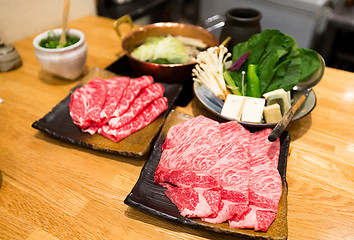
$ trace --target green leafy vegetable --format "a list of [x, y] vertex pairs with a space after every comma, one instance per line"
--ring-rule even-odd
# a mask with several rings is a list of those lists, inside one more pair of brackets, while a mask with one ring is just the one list
[[274, 75], [271, 81], [266, 88], [263, 93], [272, 91], [278, 89], [283, 89], [287, 91], [291, 90], [298, 82], [301, 71], [301, 67], [302, 63], [295, 39], [288, 35], [286, 35], [291, 46], [285, 58], [279, 62], [274, 70]]
[[41, 47], [53, 49], [60, 48], [62, 48], [73, 45], [79, 41], [79, 38], [72, 36], [68, 36], [67, 34], [67, 42], [64, 44], [59, 44], [60, 35], [55, 35], [54, 32], [50, 31], [49, 33], [48, 31], [48, 37], [44, 39], [41, 40], [39, 44]]
[[233, 47], [232, 61], [235, 62], [247, 52], [249, 51], [250, 53], [247, 59], [238, 70], [229, 72], [234, 82], [242, 92], [249, 94], [254, 91], [248, 88], [252, 87], [248, 81], [245, 87], [248, 89], [243, 89], [242, 82], [242, 71], [245, 71], [247, 76], [248, 66], [251, 64], [258, 66], [258, 74], [260, 89], [260, 94], [281, 88], [287, 91], [291, 90], [298, 82], [304, 80], [316, 71], [320, 65], [320, 61], [316, 52], [312, 50], [299, 48], [298, 47], [294, 38], [277, 30], [264, 30], [263, 32], [252, 36], [247, 42], [241, 43]]
[[163, 36], [159, 37], [151, 37], [147, 39], [144, 43], [133, 50], [132, 56], [142, 61], [150, 62], [155, 63], [162, 64], [160, 63], [169, 64], [174, 64], [185, 63], [190, 61], [190, 57], [186, 50], [184, 45], [182, 41], [172, 36], [168, 36], [166, 37]]
[[314, 73], [320, 66], [320, 60], [316, 61], [314, 60], [317, 59], [318, 59], [318, 55], [316, 51], [309, 49], [303, 48], [299, 48], [302, 65], [302, 67], [299, 81], [301, 82], [304, 81]]

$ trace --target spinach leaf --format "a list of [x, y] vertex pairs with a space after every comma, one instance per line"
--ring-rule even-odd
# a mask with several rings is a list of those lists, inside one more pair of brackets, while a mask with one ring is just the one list
[[303, 48], [299, 48], [300, 55], [302, 63], [301, 73], [299, 79], [300, 82], [307, 80], [320, 66], [320, 60], [316, 51], [309, 49]]
[[248, 42], [242, 42], [244, 43], [240, 43], [236, 45], [233, 49], [232, 58], [232, 62], [235, 62], [237, 60], [243, 55], [247, 52], [248, 52], [249, 47]]
[[287, 39], [290, 48], [289, 48], [287, 53], [279, 62], [277, 66], [274, 71], [274, 75], [266, 88], [262, 89], [263, 93], [282, 88], [286, 91], [291, 90], [293, 86], [297, 84], [298, 82], [301, 70], [301, 64], [302, 64], [298, 49], [296, 42], [294, 38], [288, 35], [284, 35]]
[[288, 40], [285, 35], [278, 32], [272, 36], [260, 59], [259, 66], [259, 76], [261, 80], [260, 82], [261, 88], [261, 92], [264, 93], [267, 88], [271, 83], [277, 66], [282, 58], [284, 56], [288, 53], [291, 46], [292, 46]]
[[317, 53], [315, 51], [308, 49], [298, 48], [297, 44], [294, 38], [277, 30], [271, 30], [267, 29], [261, 33], [253, 35], [247, 42], [240, 43], [233, 47], [232, 59], [233, 63], [245, 53], [249, 51], [250, 53], [247, 59], [238, 70], [229, 72], [232, 78], [239, 89], [247, 93], [247, 83], [245, 89], [242, 89], [242, 71], [247, 72], [247, 67], [250, 63], [259, 66], [258, 76], [259, 76], [261, 92], [262, 94], [273, 90], [282, 88], [286, 91], [291, 90], [298, 82], [306, 79], [316, 71], [320, 65], [320, 60]]
[[253, 64], [258, 64], [262, 55], [263, 55], [265, 50], [268, 45], [273, 33], [276, 34], [276, 32], [272, 30], [266, 30], [262, 33], [264, 34], [256, 34], [252, 36], [249, 40], [249, 45], [251, 50], [252, 48], [252, 53], [250, 57], [249, 58], [250, 63]]

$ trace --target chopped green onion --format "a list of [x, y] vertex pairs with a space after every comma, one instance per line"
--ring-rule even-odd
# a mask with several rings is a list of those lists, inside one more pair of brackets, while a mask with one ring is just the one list
[[227, 86], [232, 94], [238, 95], [242, 95], [241, 94], [238, 88], [232, 78], [227, 70], [226, 69], [223, 73], [223, 78], [224, 76], [225, 81], [227, 84]]

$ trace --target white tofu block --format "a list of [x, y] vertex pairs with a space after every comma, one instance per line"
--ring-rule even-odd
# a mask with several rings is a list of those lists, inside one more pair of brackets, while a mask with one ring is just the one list
[[242, 121], [249, 122], [259, 123], [262, 121], [263, 111], [265, 103], [265, 99], [263, 98], [257, 98], [247, 97], [245, 100], [242, 115]]
[[226, 117], [240, 121], [242, 113], [244, 101], [245, 101], [245, 97], [231, 94], [228, 94], [222, 109], [221, 114], [222, 115]]

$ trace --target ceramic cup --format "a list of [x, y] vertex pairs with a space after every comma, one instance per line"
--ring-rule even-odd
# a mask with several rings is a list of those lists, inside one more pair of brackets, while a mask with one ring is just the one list
[[85, 41], [85, 35], [81, 31], [74, 29], [67, 29], [67, 35], [72, 36], [78, 37], [80, 40], [76, 43], [70, 46], [62, 48], [54, 49], [44, 48], [39, 45], [40, 41], [48, 37], [48, 33], [52, 32], [56, 35], [61, 35], [62, 31], [61, 28], [47, 31], [36, 36], [33, 41], [33, 45], [35, 49], [35, 53], [36, 57], [40, 64], [43, 69], [52, 74], [68, 80], [74, 80], [78, 78], [82, 73], [84, 69], [86, 63], [87, 53], [87, 45]]
[[223, 27], [220, 38], [221, 41], [225, 40], [229, 35], [231, 38], [229, 45], [232, 48], [239, 43], [247, 41], [251, 36], [257, 33], [261, 32], [260, 22], [262, 15], [258, 10], [250, 8], [234, 8], [227, 11], [225, 15], [226, 17], [225, 25]]
[[261, 33], [261, 26], [260, 22], [262, 17], [262, 13], [256, 9], [239, 7], [230, 9], [224, 14], [218, 14], [210, 17], [204, 20], [202, 24], [208, 31], [212, 32], [216, 35], [220, 35], [219, 39], [222, 43], [226, 38], [231, 37], [231, 40], [229, 41], [227, 46], [232, 53], [233, 47], [239, 43], [247, 41], [251, 36], [257, 33]]

